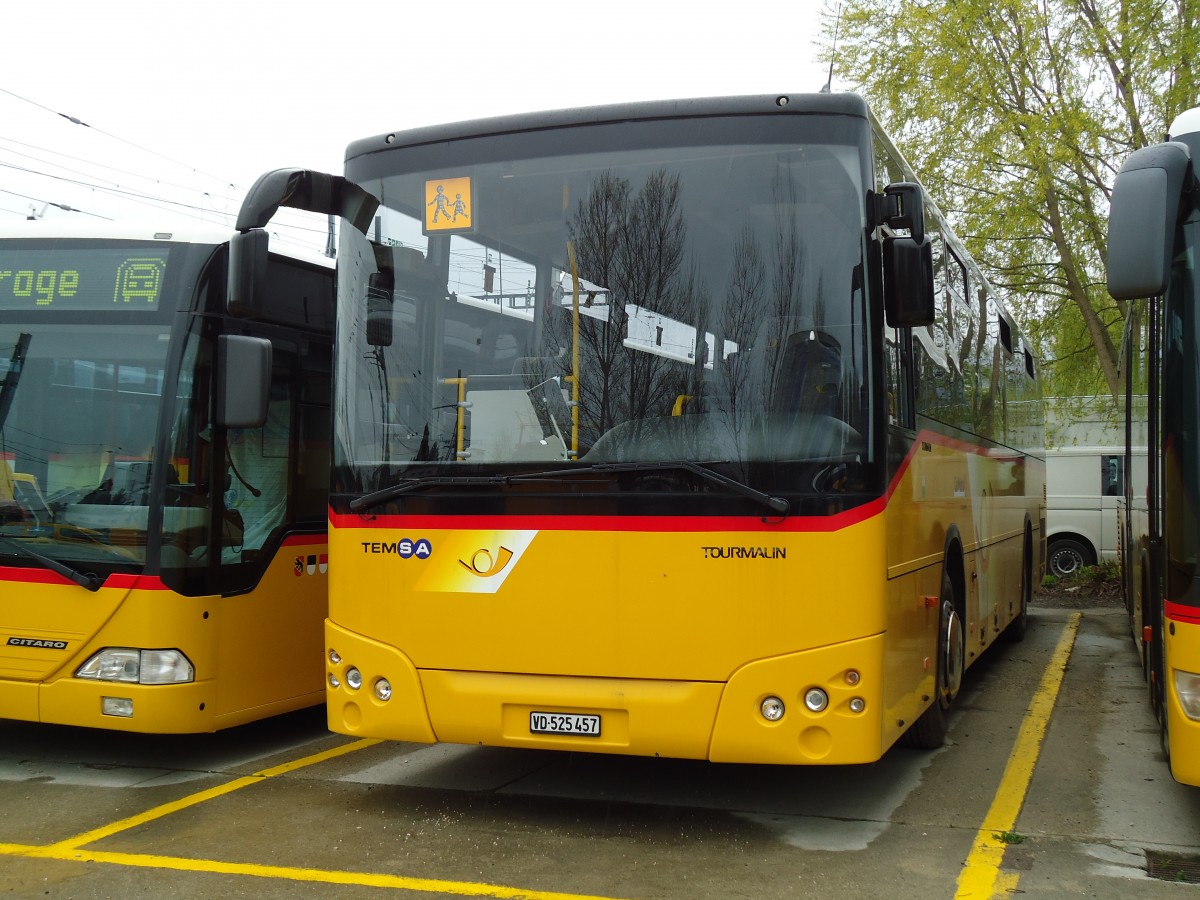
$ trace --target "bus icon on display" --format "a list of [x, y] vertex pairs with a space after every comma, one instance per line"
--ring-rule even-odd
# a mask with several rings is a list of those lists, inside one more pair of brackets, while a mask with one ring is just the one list
[[161, 289], [164, 264], [161, 259], [151, 258], [134, 258], [127, 260], [118, 267], [113, 302], [124, 302], [143, 301], [152, 305], [156, 303]]

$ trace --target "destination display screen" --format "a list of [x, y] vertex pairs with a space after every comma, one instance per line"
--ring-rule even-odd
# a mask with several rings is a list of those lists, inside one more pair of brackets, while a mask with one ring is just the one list
[[0, 244], [0, 311], [76, 311], [157, 310], [167, 270], [169, 248], [161, 246], [132, 247], [90, 246], [83, 245], [36, 248], [28, 245]]

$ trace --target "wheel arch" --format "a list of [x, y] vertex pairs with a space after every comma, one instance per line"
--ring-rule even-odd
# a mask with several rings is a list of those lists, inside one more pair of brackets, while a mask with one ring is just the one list
[[944, 549], [943, 566], [949, 576], [955, 595], [954, 604], [956, 610], [961, 618], [966, 622], [966, 574], [964, 545], [959, 531], [956, 525], [951, 525], [947, 530]]
[[1023, 559], [1026, 569], [1025, 573], [1028, 577], [1030, 595], [1044, 572], [1046, 553], [1041, 554], [1041, 560], [1035, 559], [1035, 548], [1033, 535], [1034, 529], [1032, 516], [1026, 513], [1025, 518], [1023, 546]]

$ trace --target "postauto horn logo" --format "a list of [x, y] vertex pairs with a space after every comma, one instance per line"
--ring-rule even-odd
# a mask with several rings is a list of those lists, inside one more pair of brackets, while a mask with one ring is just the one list
[[419, 591], [475, 593], [496, 593], [515, 569], [522, 555], [539, 532], [531, 531], [472, 531], [448, 534], [441, 539], [439, 549], [439, 564], [431, 566], [416, 579], [412, 589]]

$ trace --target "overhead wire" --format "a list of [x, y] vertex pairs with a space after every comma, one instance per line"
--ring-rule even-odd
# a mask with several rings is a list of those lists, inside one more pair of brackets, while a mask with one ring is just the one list
[[[0, 135], [0, 142], [6, 142], [53, 155], [94, 167], [140, 179], [149, 180], [182, 190], [191, 191], [196, 189], [192, 186], [184, 185], [149, 176], [103, 163], [97, 162], [13, 139]], [[8, 148], [0, 147], [0, 151], [6, 152], [62, 168], [68, 171], [75, 171], [79, 174], [88, 174], [84, 172], [78, 172], [52, 160], [41, 158], [21, 151]], [[235, 185], [231, 183], [226, 186], [231, 189], [235, 189]]]
[[[37, 169], [0, 162], [0, 166], [40, 178], [55, 180], [157, 210], [181, 212], [206, 220], [210, 216], [232, 229], [238, 210], [234, 194], [240, 192], [234, 182], [209, 173], [151, 149], [91, 125], [75, 116], [60, 111], [1, 87], [0, 92], [67, 121], [167, 161], [190, 172], [218, 182], [229, 193], [228, 197], [208, 191], [78, 157], [11, 138], [0, 137], [3, 142], [82, 164], [92, 170], [69, 167], [54, 158], [39, 157], [9, 146], [0, 150], [88, 180], [79, 180]], [[302, 211], [282, 208], [271, 223], [271, 231], [282, 241], [306, 251], [323, 253], [329, 227], [317, 227], [314, 218]], [[103, 173], [116, 173], [152, 183], [156, 188], [169, 187], [179, 191], [198, 193], [209, 200], [208, 206], [174, 200], [162, 195], [122, 185]], [[62, 210], [85, 212], [72, 205], [45, 199], [29, 198]], [[228, 208], [218, 209], [213, 199], [221, 199]], [[28, 216], [25, 212], [7, 211], [17, 215]], [[97, 180], [108, 184], [96, 184]]]
[[87, 123], [74, 116], [56, 110], [6, 89], [0, 88], [1, 92], [60, 117], [72, 123], [86, 128], [129, 146], [167, 161], [173, 164], [213, 179], [219, 181], [228, 181], [215, 175], [208, 173], [147, 147], [140, 145]]
[[[35, 197], [15, 192], [0, 188], [0, 193], [3, 193], [29, 200], [35, 203], [40, 203], [44, 206], [51, 206], [71, 212], [78, 212], [83, 214], [105, 219], [112, 221], [110, 217], [104, 216], [96, 213], [92, 213], [82, 209], [42, 198]], [[28, 212], [18, 214], [28, 217]]]

